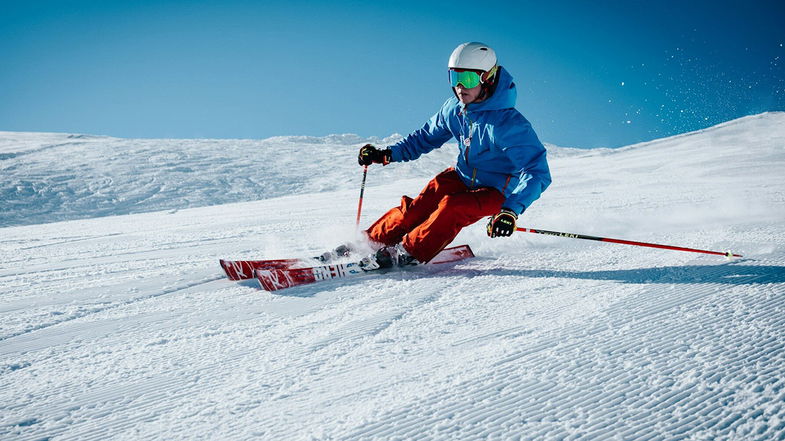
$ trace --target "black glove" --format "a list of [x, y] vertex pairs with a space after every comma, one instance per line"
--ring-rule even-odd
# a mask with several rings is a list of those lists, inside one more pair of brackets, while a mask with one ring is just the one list
[[517, 214], [511, 210], [506, 208], [502, 208], [501, 211], [490, 219], [487, 225], [487, 233], [489, 237], [507, 237], [512, 235], [516, 228]]
[[380, 150], [371, 144], [367, 144], [359, 149], [358, 161], [360, 165], [365, 166], [375, 163], [386, 165], [391, 161], [391, 149]]

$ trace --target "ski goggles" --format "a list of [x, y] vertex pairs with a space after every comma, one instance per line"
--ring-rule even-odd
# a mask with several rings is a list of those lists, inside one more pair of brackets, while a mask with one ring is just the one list
[[[473, 70], [455, 69], [448, 69], [451, 86], [456, 88], [459, 84], [468, 89], [474, 88], [483, 83], [482, 75], [486, 72]], [[495, 66], [488, 72], [487, 77], [491, 79], [496, 72], [497, 67]]]
[[449, 71], [449, 76], [450, 82], [452, 87], [456, 87], [461, 84], [464, 88], [471, 89], [476, 87], [481, 84], [481, 72], [465, 70], [460, 71], [451, 69]]

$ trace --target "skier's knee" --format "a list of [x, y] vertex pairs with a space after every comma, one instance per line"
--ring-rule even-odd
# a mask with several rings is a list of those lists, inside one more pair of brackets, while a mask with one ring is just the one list
[[413, 200], [413, 199], [405, 195], [401, 197], [401, 202], [400, 209], [403, 213], [404, 212], [408, 209], [411, 204]]

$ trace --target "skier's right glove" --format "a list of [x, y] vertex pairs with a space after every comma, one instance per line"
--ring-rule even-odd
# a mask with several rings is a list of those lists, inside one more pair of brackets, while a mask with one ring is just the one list
[[359, 149], [358, 161], [361, 166], [366, 166], [375, 163], [386, 165], [391, 161], [391, 149], [380, 150], [371, 144], [367, 144]]
[[516, 227], [517, 214], [511, 210], [506, 208], [502, 208], [501, 211], [490, 219], [487, 225], [487, 235], [492, 238], [497, 237], [508, 237], [512, 235]]

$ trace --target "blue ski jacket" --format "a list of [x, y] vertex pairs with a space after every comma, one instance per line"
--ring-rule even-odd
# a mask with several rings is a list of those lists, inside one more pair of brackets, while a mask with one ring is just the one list
[[455, 169], [467, 188], [490, 187], [496, 189], [506, 197], [503, 206], [520, 214], [536, 200], [552, 181], [546, 157], [546, 150], [526, 118], [514, 108], [517, 96], [516, 87], [511, 75], [500, 66], [497, 88], [491, 97], [481, 102], [464, 105], [455, 97], [448, 99], [437, 113], [422, 127], [390, 147], [392, 162], [411, 161], [441, 146], [453, 137], [458, 141], [459, 152]]

